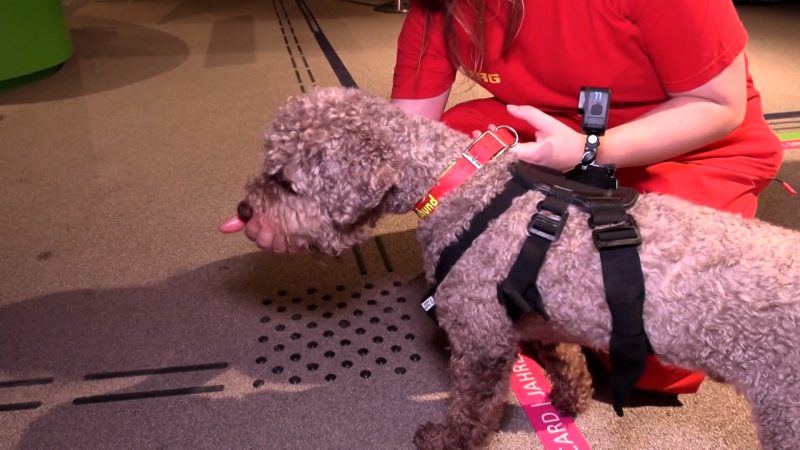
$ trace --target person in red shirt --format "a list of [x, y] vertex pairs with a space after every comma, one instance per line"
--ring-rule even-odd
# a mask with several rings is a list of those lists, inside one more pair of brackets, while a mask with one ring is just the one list
[[[498, 124], [516, 128], [522, 141], [514, 149], [521, 160], [563, 171], [571, 170], [582, 158], [586, 137], [581, 134], [577, 108], [578, 96], [583, 86], [610, 88], [612, 94], [607, 133], [601, 138], [596, 163], [616, 165], [619, 182], [643, 192], [656, 192], [674, 195], [695, 203], [751, 217], [755, 216], [758, 194], [777, 174], [783, 156], [779, 141], [763, 119], [760, 96], [749, 73], [745, 51], [748, 36], [730, 0], [412, 0], [398, 40], [391, 101], [405, 111], [438, 120], [469, 134]], [[664, 365], [651, 356], [637, 389], [670, 393], [695, 393], [704, 378], [702, 374]], [[444, 111], [458, 70], [488, 91], [493, 97], [465, 102]]]

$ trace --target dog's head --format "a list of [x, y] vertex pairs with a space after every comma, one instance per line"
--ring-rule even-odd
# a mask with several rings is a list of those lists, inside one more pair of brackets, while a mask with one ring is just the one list
[[398, 181], [398, 171], [393, 157], [398, 147], [396, 140], [404, 114], [383, 99], [367, 95], [356, 89], [326, 88], [290, 98], [280, 109], [265, 133], [265, 158], [262, 172], [251, 179], [247, 185], [247, 195], [238, 212], [243, 221], [253, 211], [271, 227], [285, 234], [293, 247], [329, 254], [336, 254], [369, 237], [369, 229], [384, 211], [381, 205]]

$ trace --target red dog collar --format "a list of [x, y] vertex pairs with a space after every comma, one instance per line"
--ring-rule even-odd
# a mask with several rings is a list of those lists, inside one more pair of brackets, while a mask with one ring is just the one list
[[499, 126], [492, 130], [486, 131], [473, 141], [461, 155], [462, 157], [451, 164], [440, 176], [437, 183], [429, 192], [424, 199], [419, 201], [415, 206], [415, 211], [420, 218], [424, 218], [433, 212], [438, 205], [441, 198], [460, 184], [484, 165], [500, 155], [509, 148], [517, 144], [519, 139], [515, 130], [508, 126]]

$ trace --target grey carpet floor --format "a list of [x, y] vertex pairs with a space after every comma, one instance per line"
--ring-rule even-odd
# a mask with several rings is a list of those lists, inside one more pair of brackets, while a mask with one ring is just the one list
[[[417, 277], [421, 267], [412, 216], [390, 217], [378, 224], [375, 238], [339, 258], [278, 257], [257, 252], [243, 237], [219, 235], [215, 229], [241, 198], [243, 181], [258, 169], [262, 129], [285, 97], [318, 86], [341, 84], [318, 40], [322, 33], [354, 81], [368, 92], [385, 96], [389, 93], [395, 41], [403, 15], [376, 13], [370, 3], [337, 1], [105, 0], [87, 4], [69, 17], [76, 55], [49, 77], [0, 95], [0, 448], [129, 448], [408, 449], [417, 424], [442, 418], [447, 402], [447, 345], [441, 333], [416, 305], [426, 289]], [[730, 387], [707, 381], [696, 395], [672, 397], [637, 395], [621, 420], [609, 407], [602, 374], [598, 373], [596, 402], [576, 422], [594, 449], [750, 449], [758, 447], [745, 403]], [[800, 110], [800, 40], [797, 33], [800, 6], [789, 4], [739, 6], [750, 35], [750, 62], [769, 114]], [[541, 447], [521, 408], [510, 395], [501, 431], [490, 445], [497, 449], [533, 449]], [[799, 203], [774, 184], [763, 194], [759, 217], [800, 230]], [[800, 187], [800, 151], [787, 151], [781, 177]], [[800, 117], [776, 118], [770, 122], [783, 132], [800, 131]], [[453, 102], [485, 95], [461, 81], [453, 94]]]

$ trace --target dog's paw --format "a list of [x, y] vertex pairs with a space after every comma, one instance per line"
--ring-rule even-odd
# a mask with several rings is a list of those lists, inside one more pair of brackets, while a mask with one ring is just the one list
[[417, 449], [422, 450], [444, 450], [453, 448], [448, 443], [447, 429], [444, 424], [428, 422], [420, 426], [415, 433], [413, 442]]

